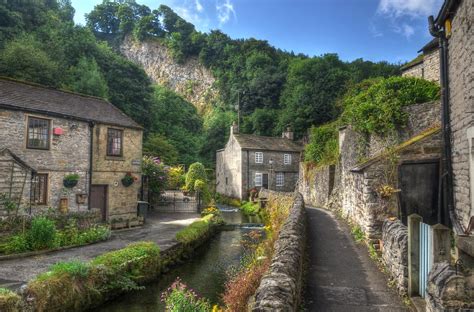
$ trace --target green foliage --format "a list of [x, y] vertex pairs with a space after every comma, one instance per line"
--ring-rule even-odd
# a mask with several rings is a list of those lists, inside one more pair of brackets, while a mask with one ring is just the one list
[[65, 176], [64, 179], [66, 181], [78, 181], [80, 177], [79, 174], [69, 174]]
[[351, 233], [353, 236], [355, 240], [355, 241], [359, 243], [364, 241], [365, 239], [365, 235], [361, 228], [359, 226], [355, 226], [351, 228]]
[[385, 79], [376, 79], [362, 82], [360, 85], [356, 85], [348, 94], [343, 101], [345, 109], [343, 115], [344, 120], [352, 124], [356, 130], [370, 134], [374, 133], [380, 135], [384, 135], [394, 130], [398, 127], [403, 127], [406, 121], [407, 115], [402, 111], [403, 107], [411, 104], [420, 103], [431, 101], [438, 99], [440, 90], [439, 85], [435, 83], [421, 79], [412, 77], [393, 77]]
[[316, 127], [313, 126], [310, 131], [310, 139], [309, 143], [305, 147], [305, 160], [313, 162], [319, 165], [323, 165], [334, 164], [338, 161], [339, 154], [338, 137], [338, 121]]
[[182, 188], [185, 184], [185, 175], [184, 168], [185, 167], [177, 165], [179, 166], [169, 167], [167, 174], [168, 173], [167, 186], [170, 190], [171, 189], [177, 190]]
[[178, 277], [177, 280], [172, 284], [168, 290], [163, 293], [161, 297], [165, 303], [166, 307], [166, 311], [173, 312], [211, 312], [212, 308], [210, 303], [207, 299], [198, 297], [193, 290], [189, 289]]
[[138, 260], [145, 257], [148, 258], [159, 258], [160, 249], [155, 243], [151, 242], [139, 242], [130, 244], [125, 248], [103, 254], [97, 257], [91, 261], [91, 265], [103, 265], [111, 268], [115, 270], [119, 271], [124, 269], [124, 264], [136, 261], [139, 266], [141, 265]]
[[33, 219], [31, 225], [31, 229], [27, 233], [27, 237], [28, 243], [32, 250], [49, 249], [55, 247], [56, 234], [57, 234], [54, 222], [46, 217], [38, 217]]
[[19, 304], [21, 299], [20, 296], [16, 293], [8, 289], [4, 288], [0, 288], [0, 311], [5, 312], [16, 312], [20, 311], [20, 306]]
[[259, 208], [259, 204], [257, 203], [247, 202], [243, 201], [240, 207], [241, 212], [245, 215], [249, 216], [253, 216], [258, 214], [260, 209]]
[[161, 162], [160, 159], [147, 156], [144, 156], [142, 162], [142, 174], [148, 177], [149, 188], [151, 192], [158, 195], [163, 192], [167, 183], [167, 178], [164, 166]]
[[99, 67], [94, 59], [88, 59], [84, 57], [79, 60], [77, 66], [70, 67], [70, 81], [68, 85], [68, 89], [77, 92], [81, 93], [95, 96], [103, 98], [107, 98], [108, 94], [108, 88], [107, 83]]
[[8, 242], [3, 249], [4, 249], [4, 253], [7, 254], [22, 253], [30, 250], [30, 246], [27, 238], [25, 234], [21, 234], [17, 235], [11, 236]]
[[201, 163], [196, 162], [196, 163], [191, 164], [188, 171], [186, 175], [186, 181], [185, 186], [186, 190], [191, 191], [191, 192], [195, 191], [195, 185], [197, 180], [201, 180], [202, 182], [207, 183], [207, 177], [206, 173], [205, 168]]
[[0, 193], [0, 209], [5, 209], [8, 214], [18, 209], [18, 204], [11, 200], [11, 199], [8, 195], [4, 193]]
[[50, 275], [54, 275], [67, 274], [74, 277], [85, 278], [89, 273], [90, 266], [86, 263], [82, 262], [78, 260], [72, 260], [74, 261], [63, 262], [59, 262], [50, 267], [48, 272], [38, 276], [38, 280], [46, 279]]
[[217, 193], [216, 196], [216, 202], [226, 205], [236, 207], [240, 207], [242, 203], [241, 202], [239, 199], [235, 198], [228, 197], [224, 195]]
[[210, 235], [210, 231], [212, 227], [216, 225], [222, 223], [222, 219], [217, 216], [213, 214], [209, 214], [196, 221], [195, 221], [188, 226], [177, 233], [176, 236], [176, 240], [184, 244], [189, 244], [193, 243], [198, 242], [206, 236]]
[[178, 157], [178, 152], [174, 146], [169, 141], [165, 136], [158, 134], [154, 133], [149, 135], [143, 145], [143, 151], [145, 154], [152, 155], [156, 156], [163, 160], [167, 164], [176, 164]]

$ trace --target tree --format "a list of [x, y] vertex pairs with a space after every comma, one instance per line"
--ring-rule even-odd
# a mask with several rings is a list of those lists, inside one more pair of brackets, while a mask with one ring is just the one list
[[175, 147], [163, 136], [159, 134], [154, 133], [149, 135], [145, 141], [143, 145], [143, 151], [144, 153], [152, 156], [156, 156], [163, 160], [164, 163], [171, 165], [176, 164], [177, 159], [178, 157], [178, 153]]
[[207, 177], [204, 165], [201, 163], [198, 162], [191, 164], [186, 175], [186, 180], [185, 187], [188, 191], [192, 192], [196, 190], [195, 189], [196, 181], [200, 180], [204, 183], [207, 183]]
[[94, 59], [88, 59], [84, 57], [79, 60], [77, 66], [70, 67], [70, 74], [68, 88], [73, 91], [98, 97], [107, 98], [108, 94], [108, 87], [103, 75]]

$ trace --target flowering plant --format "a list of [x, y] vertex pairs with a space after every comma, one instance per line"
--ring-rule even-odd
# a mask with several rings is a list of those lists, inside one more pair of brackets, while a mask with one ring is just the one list
[[130, 186], [131, 185], [135, 182], [137, 178], [133, 176], [131, 172], [127, 172], [123, 178], [121, 180], [122, 184], [126, 187]]
[[208, 300], [204, 298], [200, 298], [194, 291], [186, 286], [178, 277], [175, 281], [166, 291], [162, 293], [161, 297], [161, 301], [165, 303], [166, 307], [166, 311], [175, 312], [187, 311], [204, 312], [208, 312], [212, 310], [211, 304]]
[[142, 173], [147, 177], [149, 185], [150, 191], [156, 194], [161, 194], [165, 188], [167, 181], [167, 173], [164, 165], [158, 157], [144, 156], [142, 163]]

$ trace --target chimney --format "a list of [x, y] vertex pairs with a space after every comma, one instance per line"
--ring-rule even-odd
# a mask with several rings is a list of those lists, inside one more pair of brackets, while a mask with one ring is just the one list
[[282, 133], [282, 138], [285, 138], [290, 140], [294, 140], [294, 133], [291, 128], [292, 127], [288, 127], [285, 129], [287, 130]]
[[238, 134], [239, 132], [239, 128], [236, 122], [234, 121], [230, 129], [230, 135], [232, 136], [234, 134]]

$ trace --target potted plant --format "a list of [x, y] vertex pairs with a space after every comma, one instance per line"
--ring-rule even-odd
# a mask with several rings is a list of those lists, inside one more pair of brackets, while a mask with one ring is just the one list
[[128, 187], [132, 185], [136, 179], [130, 172], [127, 172], [123, 178], [121, 180], [122, 184], [126, 187]]
[[78, 177], [80, 176], [76, 173], [72, 174], [69, 174], [64, 177], [63, 181], [63, 185], [67, 188], [72, 188], [76, 186], [80, 177]]

